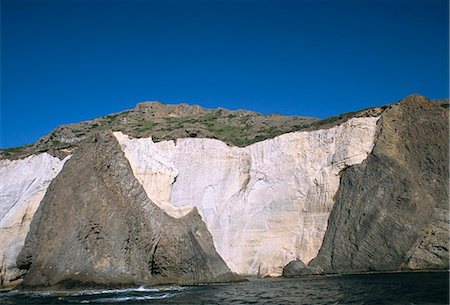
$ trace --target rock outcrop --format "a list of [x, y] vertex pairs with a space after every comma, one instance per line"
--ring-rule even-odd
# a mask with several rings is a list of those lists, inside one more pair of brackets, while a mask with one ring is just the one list
[[[315, 273], [354, 272], [411, 269], [448, 269], [449, 212], [448, 199], [449, 168], [448, 111], [433, 105], [424, 97], [413, 95], [400, 102], [389, 107], [382, 115], [379, 122], [376, 143], [372, 152], [363, 163], [349, 167], [342, 174], [341, 181], [322, 246], [317, 257], [309, 263], [308, 268]], [[290, 275], [295, 275], [289, 267]]]
[[11, 287], [20, 282], [20, 279], [24, 272], [16, 267], [16, 259], [24, 244], [25, 239], [29, 230], [31, 220], [43, 197], [52, 179], [59, 173], [67, 159], [60, 160], [45, 153], [26, 158], [22, 160], [0, 160], [0, 184], [1, 182], [0, 194], [0, 287]]
[[134, 177], [130, 166], [114, 137], [110, 134], [99, 134], [97, 137], [87, 140], [66, 163], [62, 171], [51, 183], [43, 200], [34, 216], [25, 244], [17, 260], [18, 267], [28, 270], [21, 287], [30, 289], [45, 288], [49, 289], [78, 287], [122, 285], [177, 283], [181, 284], [230, 280], [235, 278], [214, 248], [211, 236], [201, 218], [195, 209], [183, 217], [176, 219], [171, 217], [150, 201], [141, 185]]
[[212, 139], [183, 139], [154, 143], [151, 138], [143, 139], [132, 139], [120, 133], [115, 134], [129, 161], [135, 175], [153, 201], [174, 217], [179, 217], [189, 212], [193, 207], [197, 207], [213, 237], [217, 251], [233, 271], [242, 274], [280, 276], [284, 265], [294, 259], [300, 259], [306, 263], [316, 256], [322, 242], [334, 197], [339, 185], [339, 172], [348, 166], [362, 162], [372, 149], [378, 117], [363, 118], [353, 118], [341, 125], [314, 131], [290, 133], [242, 148], [228, 146], [223, 142]]
[[285, 277], [289, 277], [307, 275], [311, 275], [312, 273], [307, 267], [301, 260], [296, 260], [289, 262], [283, 269], [282, 276]]

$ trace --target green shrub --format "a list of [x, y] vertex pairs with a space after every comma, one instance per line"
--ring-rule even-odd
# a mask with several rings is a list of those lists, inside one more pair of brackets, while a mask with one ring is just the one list
[[142, 132], [152, 130], [155, 126], [159, 124], [159, 123], [151, 121], [145, 121], [143, 120], [136, 123], [134, 130], [136, 130], [138, 132]]

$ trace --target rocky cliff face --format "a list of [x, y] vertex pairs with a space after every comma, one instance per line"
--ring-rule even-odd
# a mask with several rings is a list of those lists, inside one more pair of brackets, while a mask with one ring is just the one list
[[[58, 130], [25, 151], [7, 155], [12, 158], [34, 154], [21, 160], [0, 160], [0, 287], [14, 286], [24, 278], [23, 286], [31, 289], [166, 283], [194, 283], [236, 279], [229, 270], [243, 274], [280, 275], [285, 264], [284, 275], [382, 270], [448, 268], [448, 111], [442, 105], [448, 105], [448, 101], [435, 101], [436, 107], [422, 96], [411, 96], [404, 101], [387, 107], [377, 108], [301, 125], [296, 124], [305, 118], [267, 117], [244, 111], [207, 110], [193, 106], [167, 106], [156, 103], [143, 103], [131, 112], [80, 123], [79, 134]], [[177, 127], [166, 136], [170, 138], [190, 126], [201, 127], [230, 143], [237, 139], [253, 142], [258, 139], [240, 133], [234, 138], [232, 131], [244, 122], [262, 129], [286, 124], [286, 130], [302, 129], [243, 147], [230, 146], [216, 139], [188, 138], [155, 142], [152, 136], [153, 122], [169, 124], [156, 132], [158, 141], [167, 126]], [[125, 122], [139, 122], [147, 126], [136, 134], [124, 132], [134, 127]], [[111, 126], [120, 127], [123, 132], [110, 133]], [[58, 146], [63, 138], [67, 140], [66, 146]], [[44, 149], [61, 159], [46, 153], [36, 153]], [[105, 120], [110, 122], [108, 129], [102, 125]], [[269, 132], [262, 138], [277, 135]], [[209, 136], [206, 131], [198, 136]]]
[[98, 285], [126, 285], [172, 283], [192, 283], [216, 281], [234, 278], [229, 269], [214, 249], [211, 236], [195, 209], [183, 217], [176, 219], [172, 218], [149, 200], [143, 188], [134, 177], [129, 164], [114, 137], [109, 134], [104, 134], [89, 140], [76, 151], [60, 173], [52, 182], [34, 217], [24, 246], [17, 260], [18, 267], [28, 271], [21, 286], [34, 289], [42, 287], [57, 288], [69, 288], [74, 285], [78, 287]]
[[213, 237], [216, 248], [232, 270], [241, 274], [281, 275], [283, 266], [293, 259], [298, 258], [307, 262], [316, 256], [325, 232], [328, 218], [339, 183], [339, 172], [346, 167], [363, 161], [372, 149], [376, 126], [377, 118], [354, 118], [339, 126], [315, 131], [290, 133], [243, 148], [231, 147], [220, 141], [209, 139], [182, 139], [155, 143], [150, 139], [132, 139], [120, 133], [116, 135], [137, 177], [152, 200], [174, 217], [179, 217], [189, 212], [193, 207], [197, 207]]
[[24, 272], [16, 267], [16, 259], [24, 244], [25, 239], [29, 230], [31, 220], [43, 197], [51, 181], [60, 171], [63, 165], [68, 158], [60, 160], [45, 153], [40, 155], [31, 156], [25, 159], [12, 161], [8, 160], [0, 160], [0, 180], [1, 184], [0, 195], [1, 202], [0, 207], [0, 287], [8, 287], [16, 285]]
[[[349, 167], [343, 173], [323, 244], [317, 257], [307, 266], [310, 272], [350, 272], [409, 269], [448, 269], [449, 208], [448, 203], [448, 152], [448, 112], [440, 107], [433, 106], [426, 98], [419, 96], [412, 96], [401, 102], [393, 105], [382, 114], [378, 126], [378, 135], [373, 151], [363, 163]], [[285, 273], [291, 275], [306, 273], [305, 269], [295, 272], [292, 265], [286, 268]]]

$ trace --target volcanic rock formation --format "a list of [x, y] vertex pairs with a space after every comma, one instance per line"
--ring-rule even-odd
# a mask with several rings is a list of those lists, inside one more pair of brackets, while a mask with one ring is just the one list
[[33, 219], [25, 244], [17, 260], [18, 268], [29, 269], [21, 286], [35, 289], [43, 287], [60, 288], [78, 287], [98, 285], [121, 285], [210, 282], [233, 279], [234, 276], [214, 249], [210, 233], [195, 209], [185, 216], [177, 219], [172, 218], [149, 200], [143, 188], [134, 177], [129, 164], [114, 137], [110, 134], [102, 134], [87, 141], [77, 150], [51, 184]]
[[[413, 95], [401, 102], [392, 105], [384, 111], [379, 121], [376, 142], [372, 152], [363, 163], [349, 167], [342, 174], [341, 181], [322, 246], [317, 257], [308, 264], [309, 271], [315, 273], [354, 272], [409, 269], [448, 269], [449, 265], [448, 241], [449, 237], [449, 223], [448, 182], [449, 168], [448, 111], [432, 104], [423, 96]], [[301, 268], [297, 273], [288, 265], [284, 273], [288, 275], [301, 275], [308, 272]]]

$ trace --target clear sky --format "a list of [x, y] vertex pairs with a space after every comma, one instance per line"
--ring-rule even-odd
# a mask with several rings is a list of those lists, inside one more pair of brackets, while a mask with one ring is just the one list
[[31, 143], [61, 124], [73, 123], [131, 108], [140, 101], [155, 100], [163, 102], [196, 104], [206, 107], [243, 108], [261, 112], [311, 116], [322, 118], [399, 100], [412, 93], [420, 93], [432, 98], [448, 97], [448, 0], [441, 0], [277, 1], [135, 1], [77, 0], [41, 1], [1, 0], [1, 148]]

